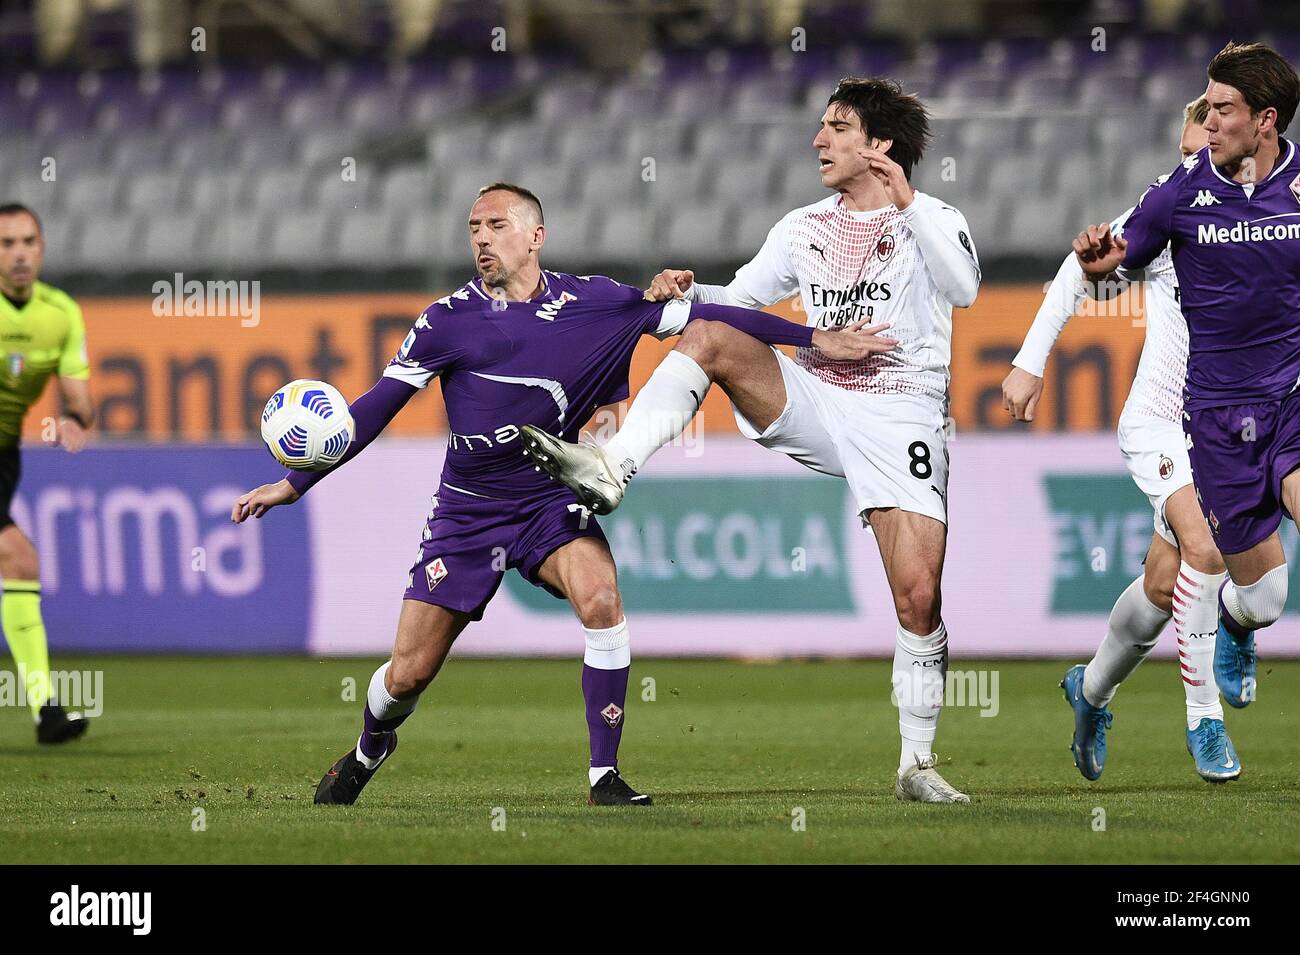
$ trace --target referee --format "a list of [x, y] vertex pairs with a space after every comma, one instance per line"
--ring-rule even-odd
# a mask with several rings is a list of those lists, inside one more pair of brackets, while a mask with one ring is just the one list
[[46, 634], [40, 607], [40, 575], [37, 552], [29, 539], [10, 517], [10, 505], [21, 475], [20, 434], [25, 413], [40, 397], [51, 374], [57, 373], [63, 411], [57, 421], [57, 443], [70, 452], [80, 451], [95, 414], [89, 391], [89, 373], [83, 317], [77, 304], [65, 293], [38, 280], [44, 253], [44, 241], [38, 216], [20, 203], [0, 204], [0, 575], [3, 579], [3, 596], [0, 600], [0, 622], [34, 717], [38, 744], [56, 744], [77, 738], [85, 732], [88, 723], [77, 714], [69, 714], [52, 698]]

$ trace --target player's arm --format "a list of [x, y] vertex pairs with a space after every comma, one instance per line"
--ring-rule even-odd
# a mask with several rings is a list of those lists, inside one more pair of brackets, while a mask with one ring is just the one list
[[648, 301], [665, 301], [673, 299], [685, 299], [693, 303], [737, 306], [750, 309], [758, 309], [790, 297], [799, 287], [797, 274], [788, 253], [786, 238], [786, 219], [781, 219], [770, 231], [763, 245], [753, 259], [738, 270], [732, 282], [726, 286], [701, 284], [694, 281], [694, 272], [690, 270], [667, 269], [655, 276], [644, 296]]
[[344, 455], [335, 465], [325, 471], [291, 471], [279, 481], [261, 486], [239, 497], [232, 511], [232, 522], [241, 523], [249, 517], [261, 518], [272, 507], [295, 502], [322, 478], [355, 457], [378, 436], [418, 390], [407, 383], [388, 377], [381, 377], [375, 386], [348, 405], [355, 424], [355, 435]]
[[56, 427], [57, 442], [66, 450], [75, 453], [83, 448], [86, 440], [86, 431], [94, 424], [95, 410], [89, 388], [90, 369], [83, 316], [79, 306], [72, 299], [67, 299], [69, 325], [57, 367], [57, 374], [61, 408]]
[[916, 240], [919, 251], [932, 280], [943, 297], [956, 307], [969, 307], [975, 301], [981, 278], [981, 272], [968, 225], [959, 211], [941, 203], [924, 203], [916, 201], [915, 193], [901, 166], [881, 150], [868, 148], [861, 151], [884, 188], [890, 200], [901, 213]]
[[1060, 333], [1087, 296], [1087, 283], [1077, 258], [1073, 252], [1066, 257], [1049, 287], [1020, 349], [1013, 361], [1013, 368], [1002, 384], [1004, 406], [1017, 420], [1032, 421], [1035, 409], [1042, 392], [1045, 367], [1051, 351]]
[[1187, 167], [1180, 165], [1172, 173], [1162, 176], [1146, 190], [1119, 230], [1112, 229], [1110, 224], [1090, 226], [1076, 237], [1073, 246], [1083, 271], [1089, 280], [1096, 283], [1105, 283], [1117, 280], [1116, 271], [1122, 267], [1125, 274], [1132, 276], [1148, 266], [1171, 241], [1173, 215], [1179, 191], [1186, 180]]
[[826, 357], [836, 360], [862, 358], [869, 354], [893, 350], [898, 341], [880, 335], [888, 326], [887, 322], [869, 326], [866, 319], [837, 331], [816, 329], [789, 321], [779, 316], [758, 310], [718, 304], [701, 304], [678, 300], [665, 305], [650, 333], [662, 339], [682, 332], [691, 321], [701, 320], [722, 322], [766, 344], [818, 348]]
[[442, 306], [436, 303], [419, 317], [376, 385], [349, 405], [355, 427], [354, 439], [339, 462], [327, 470], [318, 472], [292, 471], [276, 483], [263, 485], [241, 496], [232, 508], [232, 522], [241, 523], [250, 516], [261, 518], [271, 507], [295, 502], [323, 477], [352, 459], [376, 438], [416, 393], [427, 386], [440, 372], [453, 364], [459, 353], [459, 345], [444, 322], [436, 332], [433, 325]]

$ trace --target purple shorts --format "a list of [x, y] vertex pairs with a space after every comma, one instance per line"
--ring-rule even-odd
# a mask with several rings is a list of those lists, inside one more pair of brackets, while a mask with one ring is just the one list
[[1220, 552], [1231, 555], [1246, 551], [1268, 538], [1279, 526], [1282, 516], [1292, 517], [1283, 506], [1282, 480], [1300, 465], [1300, 396], [1294, 391], [1284, 399], [1189, 411], [1183, 417], [1194, 481], [1200, 503]]
[[529, 581], [560, 598], [565, 596], [537, 580], [537, 571], [548, 556], [563, 545], [582, 537], [606, 538], [593, 515], [578, 506], [572, 493], [561, 487], [515, 501], [482, 498], [444, 486], [435, 494], [421, 544], [419, 559], [412, 568], [404, 598], [424, 601], [455, 611], [470, 613], [473, 620], [480, 620], [487, 605], [499, 587], [507, 569], [516, 568]]

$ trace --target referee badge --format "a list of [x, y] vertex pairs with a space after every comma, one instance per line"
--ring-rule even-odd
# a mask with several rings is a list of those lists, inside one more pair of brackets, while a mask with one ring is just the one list
[[17, 377], [21, 375], [25, 367], [25, 357], [23, 353], [9, 353], [7, 362], [8, 372], [11, 377]]

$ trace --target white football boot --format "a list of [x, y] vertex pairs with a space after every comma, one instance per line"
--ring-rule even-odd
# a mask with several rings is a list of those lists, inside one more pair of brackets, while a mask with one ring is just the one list
[[916, 801], [926, 803], [970, 803], [969, 797], [958, 791], [943, 779], [935, 768], [937, 757], [933, 753], [927, 757], [917, 757], [915, 765], [910, 767], [897, 777], [895, 788], [896, 798], [903, 801]]
[[637, 469], [631, 459], [616, 463], [610, 462], [601, 447], [591, 444], [580, 444], [564, 441], [531, 425], [521, 427], [525, 451], [542, 470], [574, 491], [583, 505], [596, 514], [608, 514], [618, 507], [624, 495], [627, 484]]

